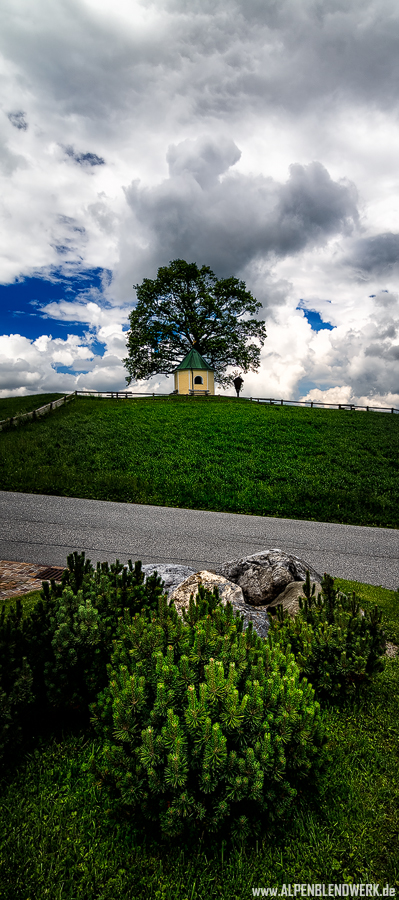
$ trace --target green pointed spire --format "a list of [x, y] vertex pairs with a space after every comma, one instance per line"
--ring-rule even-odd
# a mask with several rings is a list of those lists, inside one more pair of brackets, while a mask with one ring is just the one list
[[207, 363], [198, 351], [193, 347], [174, 371], [189, 369], [214, 371], [211, 366]]

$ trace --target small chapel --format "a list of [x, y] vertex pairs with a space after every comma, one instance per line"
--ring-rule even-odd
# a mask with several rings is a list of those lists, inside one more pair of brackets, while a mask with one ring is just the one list
[[190, 395], [214, 395], [214, 371], [195, 348], [192, 348], [174, 371], [174, 392], [179, 394]]

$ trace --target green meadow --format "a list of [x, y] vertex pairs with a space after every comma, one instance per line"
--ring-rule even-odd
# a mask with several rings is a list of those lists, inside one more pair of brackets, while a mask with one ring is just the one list
[[[3, 490], [49, 494], [300, 519], [391, 527], [399, 527], [399, 415], [273, 406], [222, 398], [189, 400], [174, 398], [109, 401], [82, 397], [42, 419], [0, 433], [0, 485]], [[24, 398], [26, 406], [35, 407], [38, 397]], [[15, 413], [15, 400], [2, 401], [4, 413], [8, 402]]]

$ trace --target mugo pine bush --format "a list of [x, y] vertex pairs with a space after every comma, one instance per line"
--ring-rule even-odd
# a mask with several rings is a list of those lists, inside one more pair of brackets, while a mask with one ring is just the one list
[[22, 724], [29, 708], [33, 704], [34, 698], [32, 690], [33, 676], [25, 655], [21, 628], [22, 614], [22, 605], [19, 598], [15, 607], [7, 618], [4, 605], [0, 614], [0, 760], [6, 750], [14, 752], [22, 741], [23, 737], [23, 731]]
[[68, 558], [68, 567], [63, 574], [61, 584], [44, 582], [40, 600], [29, 614], [24, 617], [21, 600], [6, 614], [5, 605], [0, 614], [0, 757], [9, 755], [33, 733], [37, 734], [42, 727], [72, 722], [79, 714], [81, 722], [89, 723], [88, 705], [107, 684], [107, 669], [120, 619], [125, 609], [133, 613], [143, 609], [156, 610], [162, 591], [162, 581], [155, 574], [145, 580], [140, 562], [123, 567], [118, 561], [110, 566], [106, 563], [98, 564], [96, 571], [84, 554], [73, 553]]
[[107, 665], [110, 661], [113, 640], [116, 634], [119, 621], [125, 611], [133, 613], [142, 609], [155, 610], [162, 592], [162, 581], [154, 574], [145, 580], [140, 561], [133, 566], [130, 560], [127, 569], [118, 561], [110, 566], [106, 563], [98, 564], [96, 571], [83, 554], [75, 553], [68, 558], [68, 568], [59, 587], [53, 583], [51, 592], [47, 584], [43, 586], [47, 602], [52, 602], [52, 653], [45, 667], [45, 677], [48, 701], [56, 708], [69, 708], [87, 711], [88, 706], [107, 682]]
[[299, 598], [300, 612], [293, 620], [280, 607], [272, 621], [270, 631], [272, 639], [288, 650], [293, 652], [302, 674], [310, 681], [321, 699], [338, 700], [359, 693], [360, 689], [369, 683], [372, 677], [383, 669], [384, 663], [382, 658], [386, 645], [385, 635], [381, 626], [382, 612], [376, 607], [362, 614], [355, 594], [347, 595], [334, 588], [334, 579], [326, 573], [321, 583], [322, 593], [316, 596], [314, 584], [311, 590], [309, 575], [307, 571], [303, 598]]
[[188, 830], [203, 832], [229, 827], [234, 835], [243, 837], [252, 830], [258, 831], [267, 816], [270, 821], [285, 814], [296, 794], [298, 783], [317, 764], [324, 739], [319, 707], [312, 688], [301, 676], [292, 653], [259, 638], [249, 626], [244, 632], [241, 618], [233, 613], [232, 605], [220, 606], [217, 590], [210, 594], [200, 585], [197, 597], [191, 600], [183, 622], [164, 596], [160, 598], [158, 616], [143, 612], [132, 617], [126, 612], [118, 634], [109, 671], [109, 684], [92, 707], [93, 723], [102, 741], [101, 753], [92, 760], [96, 783], [107, 786], [117, 803], [134, 812], [140, 821], [159, 825], [164, 834], [172, 836]]

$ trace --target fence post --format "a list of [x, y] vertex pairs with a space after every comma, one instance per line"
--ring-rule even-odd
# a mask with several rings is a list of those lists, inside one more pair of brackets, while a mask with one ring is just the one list
[[367, 413], [369, 411], [369, 407], [367, 405], [366, 409]]

